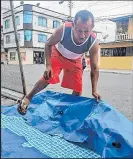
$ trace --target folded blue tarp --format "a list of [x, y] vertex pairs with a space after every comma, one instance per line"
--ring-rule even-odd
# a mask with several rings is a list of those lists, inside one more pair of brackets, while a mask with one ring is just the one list
[[124, 157], [129, 158], [133, 158], [133, 140], [132, 136], [133, 132], [133, 123], [130, 121], [113, 107], [109, 105], [102, 101], [98, 103], [93, 99], [82, 97], [76, 97], [71, 95], [49, 91], [43, 92], [38, 94], [33, 98], [29, 107], [26, 115], [22, 116], [16, 111], [17, 105], [10, 107], [2, 107], [2, 114], [7, 116], [11, 116], [22, 117], [27, 124], [47, 134], [60, 136], [66, 140], [73, 142], [80, 143], [87, 142], [87, 148], [92, 150], [104, 158], [111, 157], [115, 157], [122, 158]]

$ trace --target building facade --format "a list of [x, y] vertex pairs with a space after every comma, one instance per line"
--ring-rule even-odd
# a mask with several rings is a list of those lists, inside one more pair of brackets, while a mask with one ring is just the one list
[[1, 1], [1, 53], [0, 51], [1, 55], [1, 63], [7, 63], [8, 57], [8, 53], [7, 53], [5, 48], [4, 50], [4, 43], [3, 28], [3, 13], [9, 10], [10, 10], [10, 2], [8, 1]]
[[[45, 59], [44, 50], [45, 43], [51, 35], [55, 30], [55, 29], [61, 25], [63, 21], [67, 19], [68, 16], [60, 13], [56, 12], [37, 6], [29, 4], [24, 4], [15, 8], [15, 20], [17, 28], [20, 48], [20, 52], [23, 65], [24, 64], [40, 64], [45, 63]], [[13, 26], [11, 11], [8, 11], [3, 14], [3, 31], [4, 43], [4, 47], [8, 52], [8, 56], [9, 64], [17, 64], [18, 62], [18, 58], [16, 50], [15, 36]]]
[[1, 26], [1, 53], [0, 51], [1, 55], [1, 64], [9, 63], [8, 62], [8, 54], [4, 48], [4, 41], [3, 30], [3, 26]]
[[124, 16], [116, 18], [110, 19], [112, 21], [116, 23], [116, 29], [115, 36], [115, 40], [111, 42], [102, 42], [100, 43], [101, 49], [101, 68], [104, 69], [118, 69], [129, 70], [133, 70], [133, 15], [127, 15], [129, 16]]

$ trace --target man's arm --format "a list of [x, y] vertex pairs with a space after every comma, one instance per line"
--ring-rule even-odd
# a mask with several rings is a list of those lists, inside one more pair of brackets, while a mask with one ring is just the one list
[[101, 98], [100, 97], [98, 93], [97, 92], [97, 86], [99, 75], [99, 59], [100, 61], [99, 56], [100, 58], [99, 54], [99, 50], [100, 48], [98, 43], [95, 43], [91, 49], [90, 50], [90, 59], [91, 73], [90, 72], [92, 87], [92, 94], [97, 100]]
[[45, 50], [46, 60], [46, 67], [49, 66], [51, 66], [50, 59], [52, 50], [52, 46], [57, 44], [61, 39], [63, 31], [63, 26], [62, 26], [58, 28], [52, 35], [45, 44], [45, 48], [44, 52]]

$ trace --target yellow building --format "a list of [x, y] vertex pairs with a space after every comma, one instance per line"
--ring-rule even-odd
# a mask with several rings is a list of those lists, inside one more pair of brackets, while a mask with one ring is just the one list
[[100, 65], [101, 69], [115, 69], [132, 70], [133, 68], [133, 15], [127, 15], [129, 16], [124, 16], [116, 18], [110, 19], [112, 21], [116, 23], [116, 32], [115, 41], [106, 43], [100, 43], [101, 51], [101, 56]]

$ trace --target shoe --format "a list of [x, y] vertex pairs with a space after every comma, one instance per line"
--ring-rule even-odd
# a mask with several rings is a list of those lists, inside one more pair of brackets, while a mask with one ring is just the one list
[[26, 97], [25, 96], [22, 100], [22, 102], [21, 100], [19, 104], [18, 105], [18, 109], [17, 107], [18, 112], [22, 115], [25, 115], [27, 111], [28, 105], [30, 104], [30, 100]]

